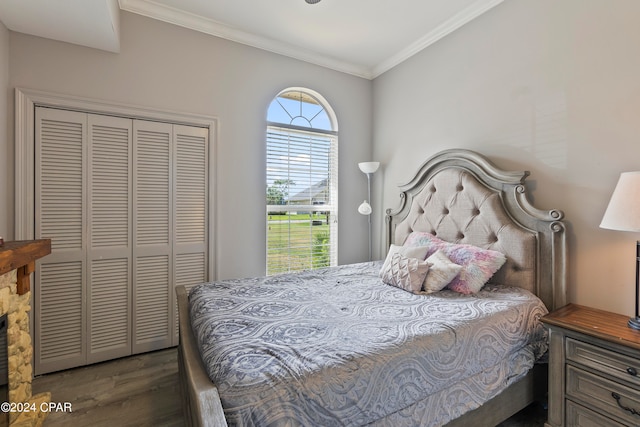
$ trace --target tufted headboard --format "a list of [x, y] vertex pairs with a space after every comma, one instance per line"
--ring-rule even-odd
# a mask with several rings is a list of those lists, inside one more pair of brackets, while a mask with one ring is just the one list
[[421, 166], [413, 179], [400, 187], [401, 206], [395, 210], [387, 209], [387, 248], [391, 243], [401, 245], [412, 231], [428, 232], [446, 241], [473, 245], [502, 252], [507, 256], [507, 260], [500, 270], [493, 276], [490, 282], [525, 288], [538, 295], [551, 311], [566, 304], [566, 241], [562, 210], [538, 210], [530, 204], [524, 183], [529, 171], [514, 172], [501, 170], [482, 155], [468, 150], [454, 149], [443, 151], [430, 158]]

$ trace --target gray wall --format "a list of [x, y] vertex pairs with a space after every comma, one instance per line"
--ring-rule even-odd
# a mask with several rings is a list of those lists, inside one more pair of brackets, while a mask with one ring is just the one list
[[340, 263], [364, 260], [367, 253], [366, 221], [355, 212], [366, 191], [366, 179], [356, 166], [358, 161], [376, 159], [384, 165], [373, 177], [376, 256], [382, 257], [383, 209], [398, 205], [397, 184], [406, 182], [425, 159], [441, 149], [456, 147], [473, 149], [488, 155], [502, 168], [531, 170], [529, 185], [537, 207], [564, 209], [570, 226], [570, 301], [628, 314], [633, 312], [634, 247], [638, 234], [601, 230], [598, 226], [620, 172], [639, 169], [640, 109], [640, 27], [635, 22], [640, 13], [640, 3], [635, 0], [508, 0], [371, 82], [128, 13], [121, 13], [121, 54], [113, 54], [10, 32], [0, 26], [0, 236], [13, 237], [13, 90], [16, 86], [145, 106], [211, 115], [219, 118], [217, 174], [218, 206], [216, 219], [218, 276], [222, 278], [261, 274], [264, 270], [264, 224], [261, 218], [264, 196], [264, 119], [269, 101], [279, 90], [291, 86], [307, 86], [323, 94], [338, 113], [340, 129]]
[[9, 44], [10, 34], [6, 27], [0, 22], [0, 236], [7, 240], [13, 238], [13, 213], [10, 201], [13, 200], [13, 189], [9, 187], [8, 183], [13, 181], [13, 145], [9, 143], [10, 139], [10, 127], [8, 124], [8, 112], [12, 105], [11, 100], [13, 99], [9, 89]]
[[[217, 194], [216, 225], [217, 275], [220, 279], [264, 274], [265, 268], [265, 124], [267, 107], [278, 92], [290, 86], [308, 87], [321, 93], [335, 110], [339, 123], [340, 236], [339, 245], [339, 263], [362, 261], [367, 257], [367, 225], [356, 209], [366, 193], [366, 177], [357, 169], [357, 162], [371, 159], [372, 82], [366, 80], [129, 13], [121, 12], [121, 53], [115, 54], [11, 32], [9, 90], [20, 87], [175, 111], [203, 114], [217, 117], [219, 121], [216, 170]], [[9, 178], [0, 185], [1, 202], [11, 202], [14, 182], [12, 170]], [[0, 220], [6, 216], [6, 204], [0, 207]], [[11, 151], [4, 141], [0, 141], [2, 152]]]
[[375, 189], [385, 206], [396, 206], [398, 199], [397, 183], [406, 183], [420, 164], [438, 150], [455, 147], [473, 149], [485, 154], [503, 168], [532, 171], [529, 185], [537, 207], [563, 209], [570, 226], [569, 301], [631, 315], [634, 310], [635, 241], [640, 235], [600, 229], [599, 224], [621, 171], [640, 170], [640, 27], [640, 3], [636, 0], [508, 0], [374, 81], [374, 157], [385, 164], [384, 177]]

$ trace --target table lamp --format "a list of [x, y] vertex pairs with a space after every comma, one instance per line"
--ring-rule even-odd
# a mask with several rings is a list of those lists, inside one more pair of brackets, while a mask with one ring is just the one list
[[[613, 193], [600, 225], [601, 228], [623, 231], [636, 232], [640, 233], [640, 171], [633, 172], [625, 172], [621, 174]], [[636, 276], [635, 317], [628, 320], [629, 327], [640, 330], [640, 314], [639, 310], [640, 290], [640, 242], [636, 241]]]

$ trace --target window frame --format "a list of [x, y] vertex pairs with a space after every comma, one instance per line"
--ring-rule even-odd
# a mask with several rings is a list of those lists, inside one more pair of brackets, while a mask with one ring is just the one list
[[[287, 147], [291, 146], [290, 138], [300, 138], [305, 134], [312, 142], [314, 137], [321, 139], [328, 138], [329, 142], [327, 173], [327, 187], [329, 204], [314, 204], [311, 197], [308, 204], [291, 204], [288, 200], [286, 204], [268, 205], [268, 199], [265, 200], [266, 210], [266, 224], [267, 230], [265, 242], [266, 258], [266, 274], [270, 275], [324, 267], [325, 265], [314, 266], [314, 247], [313, 236], [308, 247], [310, 252], [309, 265], [305, 268], [296, 268], [292, 265], [291, 258], [287, 258], [286, 268], [276, 268], [270, 267], [270, 256], [273, 251], [270, 247], [270, 214], [277, 212], [285, 212], [290, 213], [300, 211], [314, 213], [327, 212], [326, 219], [329, 231], [328, 252], [329, 266], [337, 266], [338, 252], [338, 130], [337, 121], [334, 111], [325, 99], [318, 93], [307, 88], [292, 87], [281, 91], [270, 101], [267, 116], [265, 138], [266, 150], [265, 162], [266, 170], [265, 179], [268, 191], [270, 179], [270, 155], [273, 156], [274, 151], [270, 151], [269, 144], [270, 135], [279, 132], [287, 133]], [[285, 107], [277, 100], [285, 94], [299, 92], [311, 98], [325, 112], [332, 130], [321, 129], [284, 123], [270, 120], [270, 109], [274, 102], [278, 102], [283, 109], [289, 113]], [[302, 115], [302, 97], [300, 98], [301, 114], [295, 117], [290, 114], [291, 122], [298, 117], [308, 118]], [[283, 248], [292, 251], [291, 238]], [[309, 219], [310, 233], [313, 233], [313, 216]], [[290, 230], [292, 222], [290, 218], [289, 220], [281, 220], [287, 224]], [[313, 170], [311, 156], [310, 158], [309, 174]], [[287, 197], [292, 197], [294, 193], [288, 193]], [[314, 184], [310, 183], [309, 192]], [[287, 164], [291, 169], [291, 160]], [[310, 152], [313, 147], [310, 142]]]

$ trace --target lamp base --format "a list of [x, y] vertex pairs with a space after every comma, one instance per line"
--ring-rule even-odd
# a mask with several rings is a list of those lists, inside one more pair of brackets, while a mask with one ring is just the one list
[[634, 318], [630, 318], [628, 322], [628, 326], [633, 329], [640, 330], [640, 317], [636, 317]]

